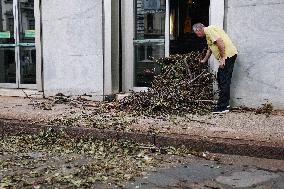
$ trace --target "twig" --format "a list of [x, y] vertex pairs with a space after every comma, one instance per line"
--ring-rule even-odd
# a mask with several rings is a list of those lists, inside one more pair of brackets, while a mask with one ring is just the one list
[[36, 106], [35, 104], [36, 102], [29, 96], [28, 95], [22, 88], [22, 92], [25, 94], [26, 98], [28, 98], [31, 102], [33, 106], [34, 110]]
[[213, 100], [192, 100], [195, 102], [210, 102], [215, 103], [217, 101]]
[[205, 124], [209, 125], [216, 126], [216, 124], [210, 123], [205, 121], [193, 119], [187, 118], [189, 121], [192, 121]]
[[185, 57], [184, 61], [184, 65], [185, 63], [187, 73], [190, 77], [190, 80], [192, 80], [192, 73], [190, 69], [188, 62], [187, 64], [187, 60]]
[[190, 81], [188, 84], [190, 84], [197, 80], [198, 79], [206, 72], [208, 71], [204, 70], [202, 73]]

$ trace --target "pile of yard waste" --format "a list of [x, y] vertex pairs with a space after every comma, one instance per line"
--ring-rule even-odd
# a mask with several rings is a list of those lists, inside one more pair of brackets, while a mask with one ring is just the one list
[[144, 92], [134, 92], [129, 96], [120, 101], [119, 106], [121, 110], [125, 110], [132, 113], [149, 115], [166, 114], [182, 114], [186, 113], [203, 114], [207, 113], [211, 109], [214, 95], [213, 87], [214, 77], [210, 71], [208, 65], [200, 64], [199, 61], [204, 55], [204, 53], [194, 52], [182, 55], [175, 55], [157, 60], [157, 63], [160, 65], [161, 73], [155, 77], [149, 89]]

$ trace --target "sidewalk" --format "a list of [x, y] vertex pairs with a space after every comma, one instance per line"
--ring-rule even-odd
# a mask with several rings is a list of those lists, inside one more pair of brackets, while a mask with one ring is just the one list
[[178, 146], [182, 144], [198, 150], [207, 150], [213, 152], [217, 152], [242, 155], [249, 155], [262, 157], [274, 157], [283, 159], [284, 149], [284, 115], [282, 111], [275, 112], [271, 115], [257, 114], [253, 112], [246, 112], [236, 111], [223, 115], [207, 115], [203, 116], [189, 115], [182, 117], [173, 116], [169, 117], [155, 117], [151, 118], [147, 117], [129, 115], [124, 112], [115, 111], [113, 108], [116, 104], [110, 103], [101, 104], [97, 102], [87, 101], [81, 98], [65, 102], [65, 98], [53, 105], [54, 100], [13, 97], [0, 97], [0, 120], [11, 123], [9, 127], [14, 127], [18, 126], [25, 127], [24, 125], [33, 123], [33, 126], [27, 125], [34, 128], [38, 125], [52, 125], [56, 128], [62, 126], [76, 133], [80, 130], [91, 134], [102, 132], [109, 137], [124, 137], [138, 140], [144, 142], [150, 142], [159, 145], [173, 145]]

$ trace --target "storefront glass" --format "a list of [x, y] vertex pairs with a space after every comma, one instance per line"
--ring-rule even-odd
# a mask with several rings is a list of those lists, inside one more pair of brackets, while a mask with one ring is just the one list
[[1, 47], [0, 50], [0, 83], [16, 83], [16, 72], [15, 55], [15, 51], [14, 47]]
[[19, 18], [20, 18], [19, 22], [20, 28], [19, 27], [20, 45], [20, 78], [21, 84], [35, 84], [36, 82], [36, 60], [35, 39], [35, 28], [34, 7], [34, 0], [20, 0], [19, 5]]
[[16, 72], [15, 53], [15, 49], [14, 30], [14, 24], [13, 5], [13, 1], [4, 0], [0, 0], [0, 83], [16, 83]]
[[34, 47], [21, 47], [20, 50], [20, 54], [21, 60], [20, 58], [21, 70], [21, 84], [35, 84], [36, 82], [36, 51]]
[[0, 0], [0, 68], [0, 86], [10, 86], [6, 84], [10, 84], [11, 88], [20, 87], [25, 87], [19, 85], [24, 84], [36, 84], [36, 74], [35, 35], [34, 1], [35, 0]]
[[159, 73], [159, 65], [155, 63], [154, 59], [164, 57], [165, 55], [165, 27], [166, 5], [166, 0], [135, 0], [135, 7], [136, 9], [135, 14], [135, 38], [134, 42], [135, 56], [135, 87], [148, 87], [153, 79], [155, 75]]

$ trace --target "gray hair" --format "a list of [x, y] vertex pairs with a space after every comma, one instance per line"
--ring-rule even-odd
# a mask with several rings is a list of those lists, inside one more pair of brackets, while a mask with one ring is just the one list
[[198, 28], [199, 29], [206, 27], [201, 23], [197, 23], [192, 26], [194, 27], [192, 27], [194, 32], [196, 32]]

